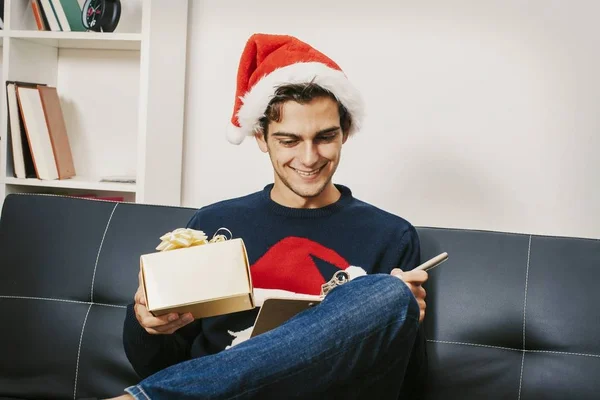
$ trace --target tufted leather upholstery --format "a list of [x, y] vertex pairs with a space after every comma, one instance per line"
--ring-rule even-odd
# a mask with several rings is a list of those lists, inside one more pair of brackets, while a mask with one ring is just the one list
[[431, 375], [428, 399], [600, 399], [600, 324], [595, 290], [600, 278], [600, 241], [596, 240], [444, 229], [421, 229], [422, 253], [426, 257], [446, 250], [450, 260], [430, 272], [430, 278], [426, 286], [428, 290], [428, 314], [425, 322]]
[[[600, 277], [600, 241], [449, 229], [419, 228], [423, 261], [445, 250], [451, 256], [446, 263], [431, 271], [428, 284], [428, 313], [425, 321], [429, 345], [430, 382], [427, 399], [597, 399], [600, 392], [600, 328], [594, 288]], [[5, 200], [0, 221], [0, 310], [4, 327], [0, 331], [0, 399], [65, 399], [114, 396], [138, 380], [123, 352], [120, 335], [126, 306], [136, 289], [140, 254], [153, 251], [161, 234], [186, 224], [195, 209], [131, 204], [41, 195], [9, 195]]]
[[5, 201], [0, 222], [0, 312], [4, 320], [4, 329], [0, 329], [0, 397], [59, 399], [111, 396], [122, 394], [125, 387], [137, 382], [137, 377], [125, 356], [121, 338], [126, 304], [131, 302], [138, 285], [139, 254], [154, 251], [162, 234], [187, 223], [194, 211], [190, 209], [118, 203], [53, 196], [27, 195], [8, 195]]

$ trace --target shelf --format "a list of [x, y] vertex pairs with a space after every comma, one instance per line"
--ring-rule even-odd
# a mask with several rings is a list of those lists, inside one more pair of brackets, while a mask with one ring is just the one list
[[[67, 195], [119, 196], [128, 201], [148, 204], [181, 205], [182, 152], [184, 129], [185, 90], [189, 0], [122, 0], [122, 11], [118, 29], [114, 32], [40, 31], [29, 0], [6, 0], [6, 30], [0, 30], [0, 65], [3, 80], [44, 83], [57, 89], [74, 164], [80, 175], [71, 179], [59, 180], [19, 179], [14, 177], [13, 149], [8, 140], [13, 135], [10, 116], [7, 110], [15, 104], [0, 98], [0, 212], [5, 195], [16, 193], [39, 193]], [[135, 175], [138, 183], [99, 182], [104, 175]], [[170, 160], [166, 164], [155, 160]], [[15, 135], [22, 129], [14, 129]]]
[[40, 31], [13, 30], [11, 31], [0, 31], [5, 37], [26, 40], [40, 44], [60, 48], [95, 49], [128, 50], [140, 50], [142, 34], [136, 33], [112, 33], [90, 32], [62, 32]]
[[16, 178], [5, 178], [3, 183], [7, 185], [15, 185], [53, 188], [72, 189], [95, 190], [100, 191], [123, 192], [136, 193], [136, 184], [126, 183], [102, 182], [98, 180], [92, 180], [88, 178], [80, 177], [74, 177], [74, 178], [62, 180], [41, 180], [33, 178], [22, 179]]

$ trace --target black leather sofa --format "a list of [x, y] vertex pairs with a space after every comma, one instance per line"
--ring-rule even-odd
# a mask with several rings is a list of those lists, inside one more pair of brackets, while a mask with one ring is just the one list
[[[596, 290], [600, 277], [600, 241], [596, 240], [449, 229], [419, 228], [423, 260], [446, 250], [451, 255], [448, 262], [430, 272], [426, 325], [430, 366], [428, 399], [600, 399], [600, 315]], [[194, 209], [121, 203], [54, 196], [24, 194], [7, 196], [0, 221], [0, 399], [65, 399], [114, 396], [138, 380], [124, 354], [120, 336], [126, 306], [136, 290], [140, 253], [153, 251], [161, 234], [184, 225], [193, 213]]]

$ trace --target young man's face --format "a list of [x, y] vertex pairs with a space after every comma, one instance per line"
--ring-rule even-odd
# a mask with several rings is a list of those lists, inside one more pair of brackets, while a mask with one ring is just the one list
[[342, 133], [340, 126], [340, 120], [337, 103], [329, 97], [319, 97], [304, 105], [290, 100], [282, 105], [281, 122], [270, 122], [266, 142], [261, 134], [256, 136], [259, 146], [263, 152], [268, 152], [275, 172], [275, 183], [279, 190], [284, 190], [291, 193], [286, 194], [306, 199], [314, 199], [332, 189], [331, 180], [340, 160], [342, 145], [345, 141], [347, 136]]

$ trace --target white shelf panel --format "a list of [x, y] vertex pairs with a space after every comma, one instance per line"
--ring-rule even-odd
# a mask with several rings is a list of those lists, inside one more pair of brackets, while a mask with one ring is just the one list
[[58, 180], [41, 180], [33, 178], [22, 179], [9, 177], [4, 179], [4, 184], [9, 185], [31, 186], [52, 188], [75, 189], [91, 190], [117, 192], [136, 193], [136, 184], [126, 183], [106, 182], [102, 182], [83, 177], [75, 177], [70, 179]]
[[0, 31], [5, 35], [3, 37], [27, 40], [40, 44], [60, 48], [95, 49], [130, 50], [140, 50], [142, 35], [139, 33], [112, 33], [90, 32], [63, 32], [16, 30], [10, 31]]

